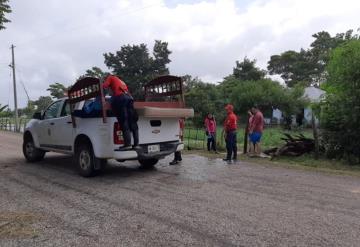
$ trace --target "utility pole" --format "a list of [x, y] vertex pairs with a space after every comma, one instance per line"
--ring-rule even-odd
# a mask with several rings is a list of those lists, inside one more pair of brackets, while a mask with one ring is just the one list
[[16, 81], [15, 68], [15, 64], [14, 49], [15, 47], [12, 43], [11, 47], [12, 53], [12, 62], [10, 66], [12, 68], [13, 72], [13, 80], [14, 98], [15, 116], [15, 129], [17, 133], [19, 130], [18, 114], [17, 99]]

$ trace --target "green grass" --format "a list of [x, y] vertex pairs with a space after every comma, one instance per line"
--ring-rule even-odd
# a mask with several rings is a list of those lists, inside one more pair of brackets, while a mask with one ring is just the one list
[[[263, 149], [271, 148], [280, 146], [284, 144], [284, 141], [280, 139], [283, 137], [283, 133], [288, 133], [292, 135], [303, 134], [307, 137], [312, 137], [312, 132], [310, 129], [298, 130], [287, 131], [280, 127], [269, 127], [265, 128], [262, 139], [262, 145]], [[185, 145], [191, 147], [189, 148], [201, 149], [206, 146], [207, 139], [205, 135], [205, 131], [202, 129], [186, 128], [184, 134], [184, 139]], [[244, 127], [239, 127], [237, 134], [238, 147], [242, 149], [244, 142]], [[225, 143], [223, 137], [221, 136], [222, 130], [221, 128], [218, 128], [217, 133], [217, 144], [220, 149], [222, 149], [225, 147]]]
[[305, 170], [316, 171], [334, 174], [341, 175], [348, 175], [360, 177], [360, 165], [350, 165], [342, 160], [332, 160], [321, 157], [315, 161], [312, 154], [306, 154], [298, 157], [292, 157], [284, 156], [278, 157], [273, 160], [266, 159], [266, 162], [262, 159], [257, 159], [249, 158], [244, 155], [242, 156], [242, 160], [246, 160], [246, 161], [269, 165], [273, 165], [278, 166], [289, 168], [293, 168]]

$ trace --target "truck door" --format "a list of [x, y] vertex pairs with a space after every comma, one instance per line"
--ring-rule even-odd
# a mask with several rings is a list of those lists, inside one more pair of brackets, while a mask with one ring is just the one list
[[39, 139], [40, 147], [48, 148], [52, 148], [53, 144], [53, 135], [55, 132], [54, 124], [55, 125], [54, 121], [57, 117], [59, 113], [60, 109], [60, 108], [63, 104], [63, 100], [60, 100], [55, 102], [48, 106], [43, 115], [43, 119], [41, 121], [38, 126], [37, 133], [39, 133]]
[[54, 130], [52, 135], [54, 148], [61, 150], [65, 152], [70, 152], [72, 151], [73, 141], [74, 129], [72, 125], [72, 121], [70, 113], [70, 106], [67, 100], [62, 104], [60, 113], [58, 118], [54, 119], [54, 124], [53, 126]]

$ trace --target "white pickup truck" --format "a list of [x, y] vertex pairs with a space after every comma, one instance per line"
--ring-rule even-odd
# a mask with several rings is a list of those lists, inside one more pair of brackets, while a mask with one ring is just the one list
[[[183, 149], [184, 145], [180, 139], [181, 131], [179, 123], [179, 119], [186, 116], [188, 117], [193, 115], [193, 109], [180, 108], [176, 109], [169, 107], [159, 107], [147, 106], [146, 102], [135, 103], [135, 107], [139, 114], [139, 146], [136, 150], [120, 151], [119, 149], [123, 144], [122, 134], [121, 129], [115, 117], [106, 117], [106, 122], [100, 117], [95, 117], [85, 118], [72, 116], [72, 112], [77, 109], [82, 109], [85, 101], [79, 101], [73, 106], [69, 103], [71, 99], [65, 98], [56, 101], [49, 105], [43, 113], [36, 113], [33, 118], [26, 126], [23, 137], [23, 152], [27, 161], [34, 162], [42, 160], [48, 151], [70, 154], [75, 156], [75, 163], [80, 174], [87, 177], [95, 175], [104, 168], [108, 159], [114, 159], [121, 162], [128, 160], [138, 160], [141, 165], [147, 167], [153, 167], [158, 161], [166, 156]], [[72, 122], [76, 120], [76, 125]]]

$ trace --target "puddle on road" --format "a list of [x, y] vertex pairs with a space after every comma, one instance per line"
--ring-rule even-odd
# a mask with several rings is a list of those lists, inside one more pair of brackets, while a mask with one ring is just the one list
[[360, 188], [356, 188], [358, 189], [351, 190], [352, 193], [360, 194]]
[[216, 158], [210, 158], [202, 156], [196, 155], [190, 154], [192, 155], [184, 155], [182, 163], [178, 166], [172, 166], [179, 171], [177, 175], [179, 177], [193, 180], [208, 181], [218, 177], [220, 170], [226, 169], [229, 165], [225, 163], [222, 159]]

